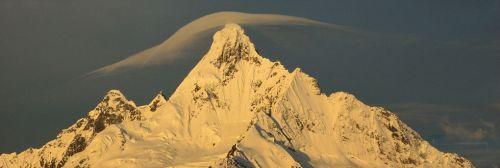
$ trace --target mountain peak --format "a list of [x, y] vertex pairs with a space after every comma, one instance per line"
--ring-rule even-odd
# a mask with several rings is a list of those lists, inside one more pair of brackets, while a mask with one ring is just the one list
[[130, 105], [136, 106], [134, 102], [133, 101], [129, 101], [121, 91], [116, 89], [110, 89], [106, 94], [100, 104], [103, 105], [103, 104], [107, 106], [114, 106], [125, 103], [128, 104], [132, 104]]
[[262, 58], [256, 51], [254, 45], [250, 40], [250, 39], [245, 33], [245, 32], [239, 25], [230, 23], [225, 25], [224, 28], [214, 34], [212, 44], [207, 54], [204, 58], [210, 59], [210, 62], [218, 68], [224, 67], [224, 65], [228, 65], [225, 67], [230, 67], [238, 62], [243, 59], [247, 59], [247, 60], [251, 58], [257, 61]]
[[111, 98], [125, 98], [124, 94], [119, 90], [115, 89], [110, 89], [112, 90], [109, 90], [105, 96], [107, 96]]
[[101, 102], [101, 104], [111, 105], [116, 103], [117, 102], [129, 102], [134, 103], [130, 101], [129, 101], [123, 93], [119, 90], [115, 89], [111, 89], [105, 94]]
[[244, 34], [244, 30], [240, 25], [233, 23], [229, 23], [225, 25], [219, 32], [219, 34], [227, 36], [234, 36], [236, 34]]
[[138, 115], [135, 113], [136, 106], [135, 102], [131, 101], [126, 98], [122, 92], [116, 89], [113, 89], [107, 92], [107, 93], [95, 109], [90, 112], [89, 113], [89, 117], [94, 118], [96, 118], [100, 116], [105, 116], [101, 114], [108, 114], [115, 113], [121, 115], [129, 115], [125, 113], [127, 113], [131, 111], [134, 111], [134, 115]]
[[240, 26], [236, 24], [230, 23], [225, 25], [222, 29], [216, 32], [213, 36], [213, 42], [211, 48], [211, 50], [216, 48], [237, 47], [238, 47], [238, 43], [246, 43], [246, 45], [250, 45], [251, 43], [249, 38], [245, 33], [244, 29]]
[[167, 102], [167, 100], [162, 91], [159, 91], [153, 99], [148, 106], [149, 106], [151, 112], [154, 112], [155, 111], [161, 106]]

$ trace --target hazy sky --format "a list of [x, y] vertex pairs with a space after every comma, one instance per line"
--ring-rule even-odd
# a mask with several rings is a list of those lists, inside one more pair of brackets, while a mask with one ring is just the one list
[[500, 68], [500, 0], [422, 0], [409, 2], [397, 0], [375, 1], [247, 1], [178, 1], [152, 0], [148, 1], [118, 0], [0, 0], [0, 108], [0, 153], [19, 151], [31, 146], [38, 147], [56, 136], [59, 131], [73, 123], [94, 107], [108, 89], [119, 88], [130, 98], [141, 104], [148, 102], [157, 90], [164, 90], [167, 94], [171, 93], [189, 70], [206, 50], [210, 43], [210, 37], [206, 37], [194, 46], [191, 56], [178, 60], [178, 64], [162, 67], [155, 67], [95, 80], [79, 80], [78, 77], [96, 69], [123, 59], [133, 54], [161, 43], [178, 29], [195, 19], [214, 12], [229, 11], [282, 14], [307, 18], [335, 24], [344, 25], [371, 32], [373, 36], [362, 37], [328, 29], [299, 26], [278, 26], [244, 27], [262, 54], [274, 60], [279, 60], [289, 69], [299, 67], [316, 78], [325, 93], [342, 90], [349, 91], [368, 104], [381, 106], [393, 111], [425, 138], [442, 150], [456, 152], [469, 158], [481, 166], [499, 164], [500, 152]]

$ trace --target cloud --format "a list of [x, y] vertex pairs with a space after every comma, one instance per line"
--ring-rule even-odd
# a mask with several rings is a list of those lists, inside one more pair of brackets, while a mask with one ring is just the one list
[[483, 44], [478, 44], [473, 47], [475, 47], [479, 49], [491, 49], [500, 50], [500, 40], [492, 40], [494, 41], [490, 41]]
[[488, 138], [494, 138], [495, 134], [495, 124], [481, 120], [480, 119], [481, 125], [479, 128], [472, 128], [460, 123], [452, 122], [447, 119], [444, 119], [441, 123], [441, 129], [448, 138], [459, 139], [467, 141], [477, 142], [478, 141], [482, 141]]
[[470, 108], [458, 106], [447, 105], [427, 103], [415, 102], [411, 102], [407, 103], [401, 103], [388, 105], [390, 109], [394, 111], [403, 118], [418, 122], [424, 124], [434, 124], [437, 122], [439, 122], [446, 116], [458, 113], [465, 113], [473, 111], [477, 111], [477, 109]]
[[500, 112], [500, 101], [496, 102], [494, 102], [489, 105], [492, 110], [498, 112]]
[[210, 35], [218, 28], [228, 23], [234, 23], [242, 25], [300, 25], [317, 26], [329, 28], [339, 31], [352, 33], [356, 33], [360, 35], [367, 35], [368, 33], [345, 26], [322, 22], [306, 18], [274, 14], [255, 14], [236, 12], [218, 12], [198, 18], [178, 30], [164, 42], [158, 45], [133, 55], [127, 58], [110, 65], [105, 66], [87, 74], [87, 77], [91, 76], [94, 77], [109, 75], [109, 74], [126, 70], [148, 66], [159, 65], [163, 65], [173, 63], [176, 59], [186, 55], [193, 49], [193, 44]]
[[[390, 105], [389, 107], [394, 110], [403, 118], [419, 123], [419, 125], [428, 125], [426, 126], [434, 125], [433, 129], [438, 129], [430, 132], [439, 131], [444, 134], [447, 139], [455, 141], [474, 142], [489, 140], [494, 140], [498, 139], [497, 135], [498, 135], [495, 122], [496, 118], [487, 118], [487, 113], [479, 113], [484, 110], [480, 108], [471, 108], [455, 105], [446, 105], [415, 102], [410, 103], [403, 103]], [[494, 107], [498, 104], [491, 104], [490, 106]]]
[[411, 102], [409, 103], [403, 103], [390, 105], [391, 108], [399, 109], [407, 112], [416, 113], [424, 113], [433, 112], [431, 113], [440, 112], [459, 112], [470, 111], [474, 109], [468, 108], [455, 106], [426, 103], [415, 102]]

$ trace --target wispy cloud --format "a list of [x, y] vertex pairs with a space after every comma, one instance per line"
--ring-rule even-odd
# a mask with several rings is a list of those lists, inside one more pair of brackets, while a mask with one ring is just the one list
[[495, 41], [490, 41], [483, 44], [479, 44], [475, 46], [476, 48], [483, 49], [494, 49], [499, 50], [500, 48], [500, 40], [493, 40]]
[[441, 112], [459, 112], [470, 111], [474, 109], [468, 108], [455, 106], [449, 105], [445, 105], [426, 103], [415, 102], [411, 102], [409, 103], [403, 103], [390, 105], [391, 108], [402, 110], [406, 112], [413, 113], [427, 113], [432, 112], [430, 113]]
[[175, 59], [186, 55], [185, 52], [192, 49], [193, 44], [203, 38], [212, 33], [216, 29], [229, 23], [234, 23], [242, 25], [304, 25], [325, 27], [344, 32], [356, 33], [360, 35], [365, 35], [370, 34], [360, 30], [356, 30], [347, 26], [332, 24], [306, 18], [275, 14], [255, 14], [236, 12], [217, 12], [199, 18], [182, 27], [166, 40], [162, 43], [149, 49], [143, 51], [117, 62], [98, 69], [86, 75], [87, 76], [97, 76], [106, 75], [115, 72], [135, 68], [154, 65], [163, 65], [173, 63]]
[[488, 138], [495, 138], [495, 129], [496, 125], [492, 123], [484, 121], [485, 120], [480, 120], [480, 124], [479, 128], [469, 127], [462, 123], [454, 122], [449, 121], [451, 120], [445, 119], [441, 122], [440, 126], [441, 129], [448, 138], [457, 139], [464, 141], [474, 142], [481, 141], [482, 141]]
[[465, 113], [473, 111], [477, 111], [476, 109], [465, 107], [448, 105], [434, 104], [430, 103], [412, 102], [407, 103], [403, 103], [393, 104], [387, 105], [390, 109], [396, 112], [403, 118], [410, 119], [417, 122], [424, 124], [434, 124], [441, 121], [444, 117], [454, 113]]
[[[476, 142], [491, 139], [497, 139], [496, 126], [495, 122], [491, 122], [492, 119], [486, 119], [485, 116], [475, 115], [470, 115], [481, 113], [482, 109], [466, 107], [457, 105], [446, 105], [416, 102], [404, 103], [390, 105], [389, 107], [403, 117], [422, 124], [435, 125], [436, 131], [439, 131], [443, 133], [447, 139], [465, 142]], [[500, 109], [500, 103], [490, 103], [491, 108]], [[463, 121], [463, 117], [467, 117], [469, 116], [475, 116], [467, 119]]]
[[500, 101], [495, 102], [491, 103], [490, 104], [489, 106], [493, 111], [498, 112], [500, 113]]

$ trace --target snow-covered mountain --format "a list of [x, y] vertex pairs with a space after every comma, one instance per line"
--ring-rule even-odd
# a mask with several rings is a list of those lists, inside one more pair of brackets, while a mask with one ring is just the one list
[[274, 62], [260, 56], [240, 25], [228, 24], [214, 35], [211, 48], [168, 99], [159, 92], [148, 105], [138, 106], [128, 99], [118, 90], [110, 90], [101, 102], [88, 115], [60, 133], [55, 139], [38, 149], [31, 148], [21, 153], [4, 154], [0, 155], [0, 167], [162, 167], [359, 167], [473, 167], [470, 161], [455, 154], [440, 152], [390, 112], [382, 108], [365, 105], [351, 94], [340, 92], [327, 95], [321, 92], [316, 80], [297, 68], [291, 72], [278, 62]]

